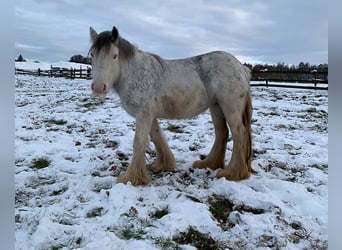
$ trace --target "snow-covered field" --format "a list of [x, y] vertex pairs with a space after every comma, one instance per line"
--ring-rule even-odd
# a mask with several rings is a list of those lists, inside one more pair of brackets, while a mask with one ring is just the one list
[[[110, 94], [104, 102], [90, 98], [90, 81], [16, 75], [15, 80], [15, 194], [16, 249], [197, 249], [328, 249], [328, 97], [327, 91], [266, 88], [252, 88], [253, 107], [253, 168], [258, 172], [247, 180], [235, 182], [215, 178], [215, 171], [191, 169], [192, 162], [208, 153], [213, 142], [213, 127], [208, 111], [190, 120], [161, 120], [161, 125], [177, 160], [175, 172], [152, 175], [152, 183], [147, 187], [116, 184], [116, 176], [126, 168], [132, 155], [132, 144], [135, 127], [134, 119], [125, 113], [116, 94]], [[156, 156], [152, 143], [146, 154], [147, 163], [151, 163]], [[231, 154], [232, 140], [228, 143], [227, 161]]]

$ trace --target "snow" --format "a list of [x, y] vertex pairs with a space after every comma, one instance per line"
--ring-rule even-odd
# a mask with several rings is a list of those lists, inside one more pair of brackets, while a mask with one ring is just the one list
[[[327, 129], [328, 101], [327, 91], [252, 87], [253, 107], [253, 169], [258, 172], [246, 180], [235, 182], [215, 177], [216, 171], [191, 169], [192, 162], [208, 153], [213, 142], [214, 134], [209, 111], [189, 120], [161, 120], [161, 126], [177, 161], [176, 170], [171, 173], [153, 174], [151, 184], [146, 187], [116, 184], [117, 175], [126, 168], [132, 155], [132, 144], [135, 126], [134, 120], [121, 108], [118, 96], [113, 92], [103, 101], [90, 98], [90, 81], [16, 75], [15, 116], [15, 183], [16, 193], [15, 216], [16, 226], [15, 249], [169, 249], [157, 244], [161, 240], [173, 241], [174, 237], [185, 231], [191, 226], [214, 239], [227, 249], [299, 249], [328, 248], [328, 133]], [[210, 210], [210, 199], [214, 197], [222, 197], [229, 200], [234, 205], [225, 222], [217, 221]], [[41, 158], [50, 160], [48, 167], [34, 168], [33, 161]], [[147, 163], [152, 163], [154, 157], [154, 147], [151, 143], [146, 155]], [[152, 214], [166, 208], [166, 214], [158, 218]], [[227, 163], [231, 154], [232, 144], [230, 140], [227, 152]], [[170, 125], [176, 125], [180, 128], [178, 132], [168, 129]], [[190, 244], [181, 245], [182, 249], [196, 249]], [[124, 235], [127, 230], [137, 235], [129, 237]]]

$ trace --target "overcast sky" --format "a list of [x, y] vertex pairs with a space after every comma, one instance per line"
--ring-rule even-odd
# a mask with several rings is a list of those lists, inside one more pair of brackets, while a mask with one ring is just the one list
[[214, 50], [223, 50], [231, 53], [239, 58], [242, 62], [255, 63], [273, 63], [284, 62], [290, 64], [297, 64], [302, 61], [317, 64], [328, 62], [328, 2], [321, 0], [300, 1], [296, 0], [274, 0], [270, 1], [234, 0], [217, 0], [213, 1], [195, 0], [186, 1], [182, 0], [95, 0], [91, 1], [73, 0], [15, 0], [15, 58], [21, 53], [24, 58], [46, 62], [67, 61], [72, 55], [79, 54], [86, 56], [90, 46], [89, 33], [89, 25], [97, 31], [111, 30], [114, 25], [118, 28], [120, 35], [136, 45], [142, 50], [155, 53], [165, 58], [179, 58], [188, 57]]

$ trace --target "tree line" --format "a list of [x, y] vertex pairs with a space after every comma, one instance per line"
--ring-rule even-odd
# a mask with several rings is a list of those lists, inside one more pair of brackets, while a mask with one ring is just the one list
[[[249, 63], [245, 63], [244, 65], [251, 69], [254, 72], [262, 71], [283, 72], [313, 72], [311, 71], [323, 72], [327, 73], [328, 71], [328, 64], [311, 65], [310, 63], [306, 62], [307, 63], [301, 62], [297, 65], [289, 65], [283, 62], [281, 64], [280, 62], [276, 64], [257, 64], [253, 65]], [[91, 58], [89, 57], [85, 57], [81, 55], [72, 55], [74, 56], [70, 57], [69, 62], [74, 62], [78, 63], [91, 64]]]
[[250, 68], [253, 72], [263, 71], [282, 72], [315, 72], [315, 71], [319, 72], [323, 72], [327, 73], [328, 71], [328, 65], [327, 63], [316, 65], [311, 65], [310, 63], [306, 62], [307, 63], [301, 62], [297, 65], [289, 65], [283, 62], [281, 64], [280, 62], [276, 64], [257, 64], [253, 65], [248, 63], [245, 63], [246, 66]]
[[[301, 62], [297, 65], [289, 65], [283, 62], [275, 64], [257, 64], [253, 65], [248, 63], [243, 64], [252, 70], [252, 80], [264, 80], [275, 81], [304, 82], [316, 81], [327, 82], [328, 80], [328, 64], [311, 65], [310, 63], [306, 62], [307, 63]], [[69, 62], [73, 62], [87, 64], [91, 64], [91, 58], [80, 55], [74, 55], [70, 58]]]

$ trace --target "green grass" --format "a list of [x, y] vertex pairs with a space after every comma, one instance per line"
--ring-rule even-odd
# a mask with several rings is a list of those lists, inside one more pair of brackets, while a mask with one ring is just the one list
[[174, 125], [170, 124], [166, 129], [170, 131], [170, 132], [177, 133], [184, 133], [183, 127], [182, 126]]
[[101, 216], [102, 210], [103, 212], [103, 207], [97, 207], [93, 209], [91, 209], [91, 210], [87, 212], [86, 217], [87, 218], [92, 218], [96, 217]]
[[155, 211], [150, 215], [151, 217], [152, 218], [159, 219], [163, 217], [168, 214], [169, 214], [169, 210], [168, 207], [164, 207], [166, 208], [158, 209]]
[[228, 200], [228, 199], [221, 197], [214, 197], [209, 200], [209, 210], [216, 219], [221, 223], [225, 223], [227, 220], [229, 215], [233, 208], [233, 203]]
[[48, 119], [43, 121], [46, 122], [44, 123], [55, 125], [63, 125], [67, 124], [67, 121], [62, 119]]
[[51, 162], [51, 160], [44, 158], [36, 158], [38, 159], [34, 159], [33, 158], [31, 167], [35, 169], [41, 169], [45, 168], [49, 166]]
[[157, 238], [155, 241], [155, 243], [158, 247], [159, 248], [163, 250], [173, 250], [178, 249], [176, 250], [180, 249], [177, 245], [177, 243], [176, 243], [170, 239], [161, 238]]
[[200, 232], [195, 228], [191, 226], [189, 226], [185, 232], [182, 232], [177, 236], [172, 239], [179, 244], [187, 244], [191, 245], [195, 247], [199, 250], [217, 250], [224, 249], [218, 242], [209, 235]]

